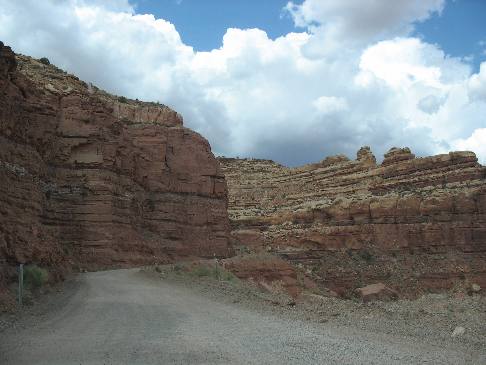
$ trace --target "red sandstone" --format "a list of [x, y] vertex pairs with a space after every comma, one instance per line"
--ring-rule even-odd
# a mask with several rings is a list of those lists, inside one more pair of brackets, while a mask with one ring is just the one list
[[182, 117], [166, 106], [116, 98], [50, 65], [45, 65], [31, 58], [15, 54], [0, 42], [0, 284], [13, 279], [15, 266], [19, 263], [33, 263], [54, 268], [77, 266], [87, 268], [137, 265], [169, 261], [182, 256], [213, 257], [226, 257], [230, 253], [226, 181], [206, 139], [182, 126]]

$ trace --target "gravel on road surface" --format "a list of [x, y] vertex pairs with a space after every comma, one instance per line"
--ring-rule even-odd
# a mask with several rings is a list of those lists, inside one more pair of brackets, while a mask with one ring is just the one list
[[287, 317], [283, 314], [259, 311], [226, 301], [221, 301], [182, 285], [146, 275], [138, 269], [86, 273], [77, 276], [71, 292], [62, 305], [55, 306], [37, 321], [28, 321], [29, 317], [22, 318], [0, 333], [0, 364], [47, 364], [51, 365], [86, 364], [454, 364], [486, 364], [484, 353], [468, 354], [459, 347], [444, 347], [425, 343], [406, 336], [382, 334], [349, 327]]

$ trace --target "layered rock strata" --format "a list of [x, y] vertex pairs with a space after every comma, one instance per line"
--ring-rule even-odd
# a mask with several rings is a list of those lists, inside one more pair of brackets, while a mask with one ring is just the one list
[[85, 268], [137, 265], [165, 261], [182, 256], [217, 257], [227, 256], [230, 249], [226, 182], [206, 140], [198, 134], [184, 127], [181, 116], [166, 106], [114, 97], [52, 66], [24, 56], [16, 55], [0, 42], [0, 265], [4, 283], [17, 263], [32, 263], [55, 267], [75, 265]]
[[473, 282], [486, 286], [486, 168], [480, 165], [473, 152], [458, 152], [417, 159], [408, 148], [389, 150], [381, 164], [377, 163], [369, 148], [365, 147], [358, 152], [356, 161], [343, 156], [332, 156], [318, 163], [296, 168], [288, 168], [267, 160], [219, 158], [229, 186], [229, 212], [235, 241], [244, 249], [273, 251], [301, 266], [322, 285], [341, 294], [350, 294], [356, 288], [382, 281], [406, 296], [425, 290], [439, 290], [451, 287], [459, 281]]

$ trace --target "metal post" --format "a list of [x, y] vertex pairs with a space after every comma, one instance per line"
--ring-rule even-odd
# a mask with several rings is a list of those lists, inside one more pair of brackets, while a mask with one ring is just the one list
[[23, 290], [23, 266], [25, 265], [21, 264], [20, 263], [19, 270], [19, 283], [18, 298], [19, 306], [22, 306]]

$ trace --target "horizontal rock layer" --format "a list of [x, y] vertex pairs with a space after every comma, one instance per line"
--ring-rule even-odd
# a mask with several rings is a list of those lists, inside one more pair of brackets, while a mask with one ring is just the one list
[[458, 152], [416, 159], [408, 148], [390, 150], [380, 165], [367, 147], [359, 150], [357, 160], [350, 160], [344, 156], [332, 156], [319, 163], [296, 168], [288, 168], [267, 160], [220, 158], [229, 189], [229, 211], [234, 237], [238, 243], [256, 251], [264, 247], [306, 267], [322, 285], [342, 294], [351, 292], [355, 288], [379, 281], [405, 292], [415, 293], [420, 290], [449, 288], [460, 278], [486, 285], [486, 168], [480, 165], [473, 152]]
[[135, 265], [167, 260], [181, 256], [227, 256], [229, 248], [229, 229], [226, 182], [206, 140], [198, 134], [182, 126], [182, 118], [167, 106], [116, 98], [50, 65], [45, 65], [28, 57], [17, 55], [0, 43], [0, 263], [3, 274], [8, 276], [8, 268], [22, 262], [53, 266], [76, 265], [85, 268]]

